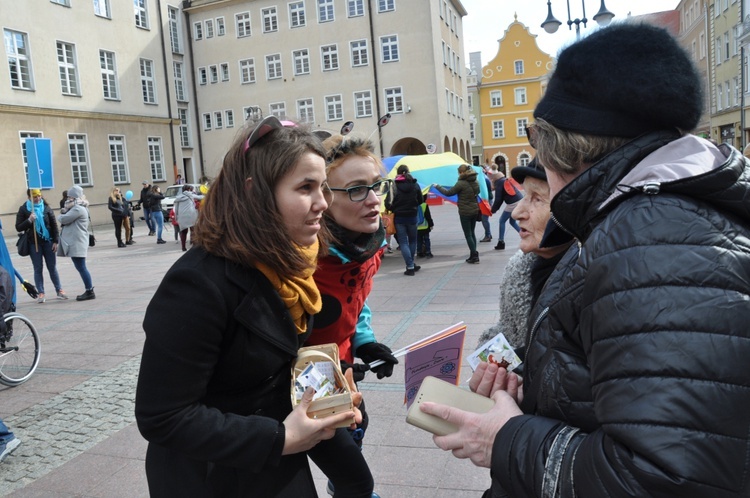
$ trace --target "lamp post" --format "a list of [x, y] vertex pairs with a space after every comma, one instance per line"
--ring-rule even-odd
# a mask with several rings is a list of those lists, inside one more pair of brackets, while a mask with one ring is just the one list
[[[571, 30], [574, 23], [576, 27], [576, 39], [580, 39], [580, 24], [583, 24], [584, 28], [589, 20], [586, 17], [585, 4], [584, 0], [581, 0], [582, 8], [582, 18], [571, 19], [570, 0], [567, 0], [568, 17], [567, 24]], [[593, 16], [593, 20], [600, 26], [607, 26], [615, 16], [612, 12], [608, 11], [605, 5], [605, 1], [601, 0], [600, 8], [598, 12]], [[551, 34], [556, 32], [559, 27], [562, 23], [553, 16], [551, 9], [551, 0], [548, 0], [548, 14], [547, 19], [543, 22], [541, 26], [546, 32]]]

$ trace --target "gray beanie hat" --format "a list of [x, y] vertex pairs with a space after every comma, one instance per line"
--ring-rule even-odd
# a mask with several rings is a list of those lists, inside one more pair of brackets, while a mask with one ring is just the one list
[[81, 187], [77, 185], [74, 185], [67, 190], [67, 194], [68, 196], [73, 198], [78, 199], [82, 198], [83, 194], [83, 191]]
[[621, 137], [635, 137], [648, 132], [676, 128], [686, 132], [695, 128], [703, 111], [701, 81], [689, 55], [665, 29], [650, 25], [627, 22], [603, 28], [564, 49], [560, 54], [546, 92], [534, 111], [535, 118], [544, 120], [561, 129], [591, 135]]

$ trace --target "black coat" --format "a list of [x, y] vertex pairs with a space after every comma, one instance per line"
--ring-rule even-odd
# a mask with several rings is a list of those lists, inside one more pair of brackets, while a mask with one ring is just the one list
[[110, 210], [111, 214], [113, 220], [120, 219], [127, 217], [129, 213], [127, 206], [126, 207], [127, 202], [125, 199], [121, 198], [114, 200], [110, 196], [108, 199], [108, 209]]
[[395, 217], [400, 218], [417, 218], [417, 211], [419, 206], [424, 202], [422, 192], [415, 178], [397, 177], [394, 183], [395, 188], [392, 196], [390, 191], [386, 198], [385, 203], [386, 208], [394, 213]]
[[[28, 236], [32, 244], [34, 239], [33, 233], [30, 232], [33, 230], [33, 223], [28, 219], [31, 214], [25, 203], [20, 206], [16, 216], [15, 227], [17, 232], [28, 232]], [[44, 201], [43, 216], [43, 221], [47, 229], [50, 236], [50, 241], [57, 244], [59, 240], [59, 228], [54, 213], [46, 201]]]
[[[282, 422], [291, 411], [291, 364], [308, 334], [298, 335], [288, 311], [269, 281], [257, 270], [244, 268], [212, 255], [196, 247], [179, 259], [167, 273], [148, 307], [144, 321], [146, 336], [136, 395], [136, 418], [140, 432], [149, 442], [146, 467], [151, 497], [203, 497], [216, 496], [301, 497], [316, 496], [306, 453], [282, 456], [285, 434]], [[351, 446], [361, 459], [361, 453], [345, 430], [338, 430], [336, 439], [320, 443], [307, 453], [315, 460], [315, 452], [329, 444], [343, 443]]]
[[[560, 264], [570, 268], [549, 278], [533, 320], [539, 319], [526, 357], [523, 411], [531, 414], [512, 418], [498, 434], [492, 451], [493, 478], [513, 497], [542, 496], [544, 485], [561, 497], [646, 496], [703, 497], [746, 497], [750, 495], [750, 370], [747, 366], [750, 344], [750, 164], [737, 150], [724, 146], [718, 149], [692, 136], [679, 139], [669, 131], [642, 136], [614, 152], [578, 176], [552, 200], [552, 210], [561, 226], [583, 241], [579, 253], [575, 244]], [[695, 173], [686, 156], [711, 167]], [[662, 146], [657, 156], [638, 163]]]

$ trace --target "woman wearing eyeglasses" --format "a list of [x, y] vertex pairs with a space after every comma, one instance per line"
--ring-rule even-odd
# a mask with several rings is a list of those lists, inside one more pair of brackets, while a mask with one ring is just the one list
[[[333, 200], [326, 183], [325, 153], [318, 139], [306, 129], [284, 125], [271, 115], [252, 128], [241, 132], [225, 157], [223, 166], [204, 201], [195, 228], [194, 247], [180, 258], [165, 275], [146, 312], [143, 326], [146, 334], [137, 389], [135, 412], [140, 432], [149, 442], [145, 464], [151, 497], [307, 497], [316, 495], [307, 456], [333, 480], [344, 496], [370, 498], [373, 484], [370, 471], [354, 473], [352, 467], [365, 459], [346, 431], [334, 427], [355, 414], [349, 411], [319, 419], [309, 418], [307, 411], [314, 392], [308, 388], [298, 406], [291, 408], [291, 365], [312, 329], [312, 317], [321, 309], [321, 296], [312, 277], [316, 265], [323, 212]], [[174, 316], [201, 317], [174, 324]]]

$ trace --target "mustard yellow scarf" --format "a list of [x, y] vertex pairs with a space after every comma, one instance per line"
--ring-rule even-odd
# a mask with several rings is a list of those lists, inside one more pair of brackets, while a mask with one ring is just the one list
[[257, 269], [262, 272], [271, 283], [288, 309], [295, 324], [298, 334], [304, 333], [307, 327], [308, 317], [319, 312], [322, 307], [322, 301], [320, 293], [312, 277], [316, 267], [318, 248], [317, 240], [313, 245], [306, 247], [299, 247], [301, 254], [311, 263], [309, 267], [303, 274], [283, 281], [273, 269], [261, 263], [256, 263]]

